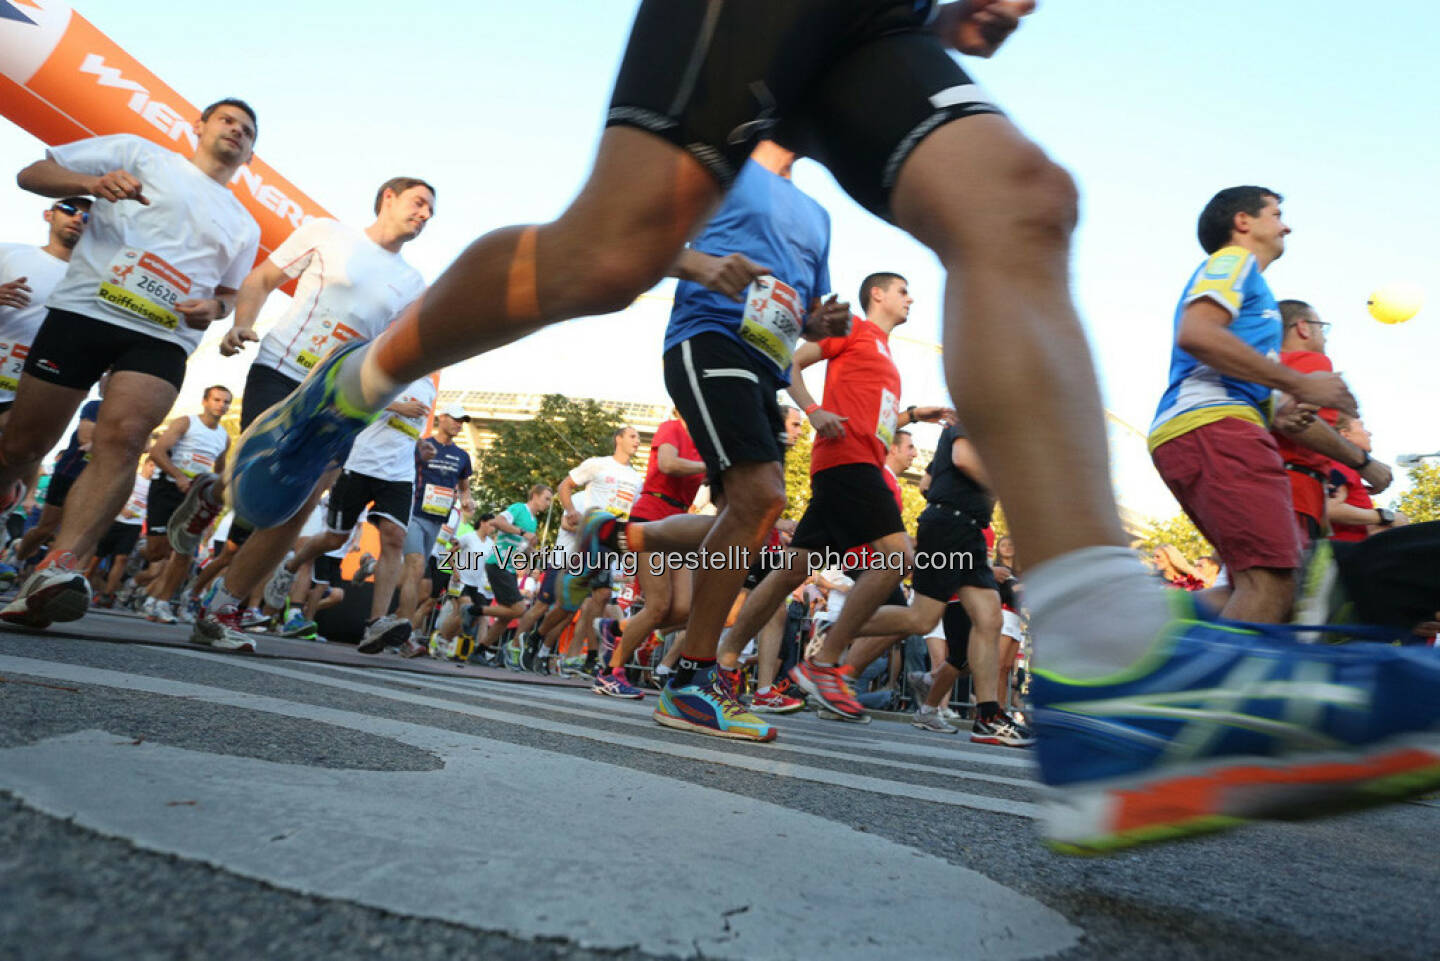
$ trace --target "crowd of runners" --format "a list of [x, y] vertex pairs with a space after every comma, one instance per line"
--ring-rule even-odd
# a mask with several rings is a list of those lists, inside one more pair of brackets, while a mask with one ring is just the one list
[[[297, 637], [347, 588], [336, 569], [363, 519], [380, 535], [361, 651], [478, 658], [570, 669], [579, 649], [595, 652], [594, 689], [618, 697], [641, 695], [627, 668], [657, 633], [674, 639], [655, 666], [657, 723], [701, 734], [768, 742], [778, 729], [767, 717], [811, 701], [841, 722], [867, 719], [859, 681], [905, 637], [943, 638], [910, 678], [917, 727], [953, 733], [945, 712], [962, 671], [973, 689], [972, 739], [1030, 745], [1051, 791], [1045, 833], [1062, 850], [1095, 851], [1214, 829], [1250, 817], [1289, 817], [1409, 796], [1440, 781], [1440, 661], [1426, 648], [1369, 643], [1321, 644], [1283, 621], [1323, 622], [1342, 608], [1365, 626], [1349, 634], [1386, 640], [1436, 629], [1436, 532], [1366, 502], [1391, 476], [1370, 453], [1354, 396], [1324, 357], [1324, 323], [1308, 303], [1275, 300], [1261, 274], [1285, 249], [1279, 193], [1255, 186], [1219, 191], [1198, 218], [1204, 255], [1177, 304], [1170, 380], [1149, 437], [1156, 468], [1217, 552], [1225, 572], [1206, 592], [1165, 591], [1129, 545], [1112, 498], [1099, 392], [1067, 285], [1075, 187], [948, 54], [992, 55], [1034, 5], [1026, 0], [800, 2], [771, 6], [649, 0], [640, 5], [591, 178], [556, 222], [496, 229], [475, 241], [428, 290], [400, 253], [436, 212], [435, 188], [411, 176], [381, 184], [367, 228], [311, 219], [257, 265], [258, 228], [226, 187], [254, 149], [257, 114], [235, 98], [205, 108], [190, 157], [128, 135], [56, 145], [18, 174], [21, 188], [52, 199], [47, 245], [5, 248], [0, 264], [5, 409], [0, 448], [0, 512], [19, 506], [78, 410], [82, 420], [52, 473], [39, 521], [16, 542], [10, 564], [34, 563], [0, 620], [39, 629], [135, 593], [154, 620], [194, 619], [192, 641], [226, 651], [254, 650], [249, 626], [269, 617]], [[626, 349], [660, 363], [677, 416], [657, 430], [645, 475], [631, 467], [639, 435], [619, 429], [613, 447], [493, 514], [476, 510], [459, 407], [436, 411], [436, 370], [564, 319], [616, 311], [666, 275], [679, 280], [663, 344]], [[800, 154], [824, 163], [856, 201], [930, 246], [952, 278], [945, 296], [945, 361], [951, 396], [909, 403], [888, 340], [912, 307], [905, 277], [884, 269], [863, 278], [852, 300], [832, 292], [829, 215], [789, 178]], [[993, 564], [986, 535], [997, 493], [1026, 565], [1026, 605], [1037, 644], [1025, 724], [1008, 709], [1019, 614], [1014, 562]], [[197, 413], [166, 421], [205, 329], [228, 320], [221, 353], [256, 350], [241, 393], [209, 387]], [[897, 476], [914, 456], [908, 424], [942, 423], [916, 531], [906, 530]], [[785, 453], [805, 417], [815, 430], [809, 502], [798, 523], [783, 522]], [[790, 598], [818, 583], [833, 600], [782, 677]], [[254, 326], [267, 297], [290, 281], [296, 293], [263, 338]], [[538, 521], [556, 500], [563, 554], [541, 552]], [[242, 436], [234, 445], [219, 421], [238, 398]], [[1344, 546], [1324, 536], [1332, 521], [1363, 537]], [[803, 372], [826, 361], [819, 402]], [[702, 482], [714, 511], [692, 510]], [[212, 557], [192, 578], [203, 541]]]

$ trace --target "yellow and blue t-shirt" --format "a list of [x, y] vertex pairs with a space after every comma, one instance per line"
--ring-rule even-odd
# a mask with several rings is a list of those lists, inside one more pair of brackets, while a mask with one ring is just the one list
[[[1177, 346], [1172, 347], [1168, 387], [1162, 397], [1149, 433], [1148, 446], [1151, 452], [1164, 443], [1201, 426], [1232, 416], [1265, 427], [1271, 412], [1271, 388], [1221, 374]], [[1182, 314], [1189, 304], [1207, 297], [1231, 314], [1230, 332], [1263, 355], [1278, 357], [1283, 331], [1278, 305], [1253, 254], [1240, 246], [1227, 246], [1213, 253], [1192, 275], [1175, 311], [1173, 323], [1177, 335]]]

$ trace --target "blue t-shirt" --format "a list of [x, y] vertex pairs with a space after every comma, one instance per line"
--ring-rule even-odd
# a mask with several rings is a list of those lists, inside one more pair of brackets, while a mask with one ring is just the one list
[[[68, 445], [56, 460], [54, 470], [55, 477], [75, 478], [82, 472], [89, 459], [89, 451], [81, 451], [78, 426], [69, 439]], [[101, 402], [97, 400], [90, 400], [83, 405], [80, 411], [80, 420], [94, 423], [97, 419]]]
[[472, 474], [470, 455], [453, 442], [442, 446], [435, 437], [427, 437], [419, 442], [433, 449], [436, 453], [429, 461], [420, 465], [416, 487], [413, 514], [443, 522], [448, 516], [453, 505], [458, 501], [461, 486]]
[[[1176, 344], [1172, 348], [1168, 387], [1161, 399], [1151, 427], [1148, 446], [1152, 451], [1163, 443], [1199, 427], [1227, 417], [1236, 417], [1265, 427], [1269, 422], [1271, 389], [1263, 385], [1224, 375], [1194, 358]], [[1227, 246], [1215, 252], [1192, 274], [1174, 314], [1173, 324], [1176, 335], [1186, 306], [1198, 300], [1207, 298], [1227, 311], [1232, 319], [1229, 331], [1259, 353], [1277, 360], [1283, 334], [1279, 306], [1262, 275], [1254, 255], [1240, 246]]]
[[[826, 210], [788, 181], [752, 160], [747, 160], [721, 207], [690, 247], [717, 257], [739, 252], [758, 264], [771, 268], [776, 279], [793, 288], [801, 322], [812, 300], [831, 291], [829, 271], [830, 220]], [[663, 346], [665, 351], [703, 332], [718, 332], [744, 344], [763, 369], [775, 372], [782, 384], [789, 384], [789, 365], [777, 363], [772, 353], [759, 348], [742, 334], [745, 305], [691, 281], [678, 283]]]

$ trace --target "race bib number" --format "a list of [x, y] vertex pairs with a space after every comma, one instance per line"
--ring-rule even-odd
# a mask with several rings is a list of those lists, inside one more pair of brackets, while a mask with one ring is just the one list
[[311, 369], [335, 348], [343, 344], [360, 338], [360, 334], [353, 329], [326, 316], [313, 326], [313, 330], [307, 332], [309, 336], [308, 345], [298, 353], [296, 360], [298, 364], [307, 370]]
[[10, 344], [0, 342], [0, 389], [14, 393], [18, 388], [18, 381], [21, 375], [29, 347], [20, 343]]
[[456, 489], [427, 483], [422, 496], [421, 511], [425, 513], [447, 517], [456, 498]]
[[788, 371], [791, 366], [795, 347], [803, 329], [803, 308], [796, 290], [773, 277], [765, 276], [753, 281], [748, 291], [740, 332], [741, 337], [767, 357], [782, 371]]
[[106, 280], [102, 281], [97, 292], [99, 299], [139, 319], [174, 331], [181, 320], [174, 308], [177, 302], [189, 296], [191, 289], [191, 279], [155, 254], [133, 248], [123, 248], [109, 266]]
[[898, 398], [887, 389], [883, 389], [877, 417], [876, 435], [887, 449], [893, 444], [897, 427], [898, 415]]
[[212, 472], [215, 464], [215, 457], [209, 453], [201, 452], [190, 452], [184, 462], [176, 465], [180, 471], [190, 477], [194, 477], [201, 473]]
[[612, 496], [606, 509], [622, 520], [628, 519], [636, 493], [629, 488], [617, 488]]

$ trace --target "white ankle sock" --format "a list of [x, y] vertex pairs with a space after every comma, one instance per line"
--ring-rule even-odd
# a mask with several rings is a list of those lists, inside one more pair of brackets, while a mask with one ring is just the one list
[[1174, 616], [1166, 592], [1133, 551], [1124, 547], [1108, 546], [1082, 549], [1053, 559], [1027, 573], [1025, 580], [1025, 600], [1031, 612], [1030, 626], [1035, 639], [1035, 667], [1069, 677], [1096, 678], [1120, 671], [1136, 662], [1156, 641], [1159, 631]]

